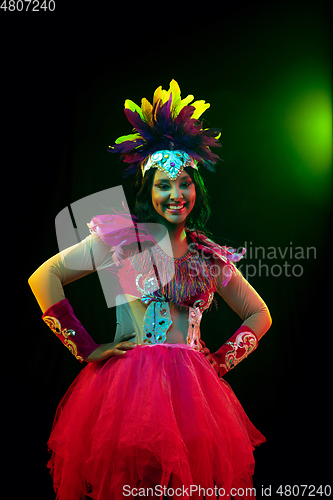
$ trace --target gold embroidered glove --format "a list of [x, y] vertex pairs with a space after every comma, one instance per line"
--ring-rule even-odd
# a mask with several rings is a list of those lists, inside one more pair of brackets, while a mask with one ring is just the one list
[[255, 350], [258, 345], [258, 339], [255, 333], [247, 326], [241, 326], [236, 332], [217, 352], [207, 355], [206, 357], [212, 364], [212, 365], [217, 372], [220, 378], [226, 373], [232, 369], [252, 352]]
[[68, 299], [63, 299], [46, 310], [42, 317], [45, 322], [63, 343], [80, 362], [83, 362], [95, 349], [104, 344], [96, 344], [86, 331], [81, 323], [75, 316]]

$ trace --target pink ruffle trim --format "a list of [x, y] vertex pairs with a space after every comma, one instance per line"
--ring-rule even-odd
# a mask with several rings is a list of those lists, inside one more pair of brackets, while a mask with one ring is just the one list
[[[125, 245], [129, 245], [135, 242], [141, 243], [147, 241], [152, 242], [155, 246], [156, 242], [152, 235], [144, 228], [144, 224], [140, 223], [140, 230], [134, 224], [139, 221], [129, 213], [125, 212], [121, 213], [109, 214], [95, 216], [87, 225], [91, 234], [98, 236], [103, 241], [112, 247], [114, 251], [114, 262], [118, 267], [121, 262], [123, 254], [121, 246]], [[237, 253], [236, 249], [229, 247], [219, 245], [200, 232], [188, 231], [187, 234], [191, 240], [191, 244], [194, 250], [204, 252], [205, 256], [209, 255], [214, 258], [217, 258], [225, 264], [223, 272], [224, 278], [222, 285], [226, 286], [233, 274], [236, 274], [236, 267], [234, 263], [242, 259], [247, 249], [243, 248], [241, 253]]]

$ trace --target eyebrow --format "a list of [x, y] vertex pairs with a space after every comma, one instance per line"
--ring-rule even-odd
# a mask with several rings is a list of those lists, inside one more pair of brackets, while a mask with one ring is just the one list
[[[191, 180], [192, 182], [192, 179], [188, 174], [182, 177], [180, 177], [177, 179], [176, 180], [182, 181], [187, 180]], [[170, 182], [170, 179], [166, 178], [167, 179], [159, 179], [155, 181], [154, 180], [154, 185], [155, 183], [166, 182]]]

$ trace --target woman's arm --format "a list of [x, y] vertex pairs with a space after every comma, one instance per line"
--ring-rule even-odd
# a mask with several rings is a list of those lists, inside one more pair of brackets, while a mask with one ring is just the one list
[[53, 305], [65, 298], [63, 286], [95, 271], [113, 265], [111, 248], [96, 236], [90, 235], [79, 243], [55, 255], [42, 264], [30, 277], [28, 282], [43, 313]]
[[259, 295], [241, 274], [238, 270], [232, 276], [229, 282], [225, 286], [221, 285], [224, 281], [223, 264], [219, 263], [221, 273], [216, 277], [216, 284], [217, 292], [222, 296], [225, 301], [238, 315], [243, 321], [242, 325], [235, 333], [216, 353], [210, 354], [207, 357], [218, 374], [221, 377], [233, 368], [241, 361], [257, 348], [259, 339], [264, 335], [271, 325], [272, 321], [269, 311], [266, 305]]
[[[43, 312], [43, 319], [63, 343], [79, 361], [96, 362], [111, 356], [122, 354], [128, 349], [134, 348], [135, 344], [127, 341], [136, 335], [128, 335], [112, 343], [101, 345], [94, 342], [76, 317], [71, 306], [65, 296], [63, 286], [97, 270], [109, 267], [113, 264], [111, 252], [112, 248], [95, 235], [91, 235], [84, 240], [47, 260], [33, 273], [28, 282]], [[120, 351], [117, 347], [121, 347], [125, 351]]]
[[[272, 324], [272, 320], [267, 306], [261, 297], [242, 275], [237, 269], [236, 274], [232, 276], [229, 282], [226, 286], [222, 286], [222, 280], [217, 277], [216, 282], [217, 291], [219, 294], [225, 301], [238, 315], [243, 321], [242, 326], [250, 328], [256, 335], [258, 340], [265, 334]], [[221, 277], [223, 274], [221, 270]]]

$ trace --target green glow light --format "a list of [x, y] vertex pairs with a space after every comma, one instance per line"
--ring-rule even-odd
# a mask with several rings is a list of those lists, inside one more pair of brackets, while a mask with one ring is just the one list
[[330, 95], [323, 90], [318, 90], [298, 95], [296, 99], [291, 104], [288, 110], [285, 123], [288, 135], [299, 158], [307, 168], [309, 173], [324, 173], [330, 170], [332, 162], [332, 109]]

